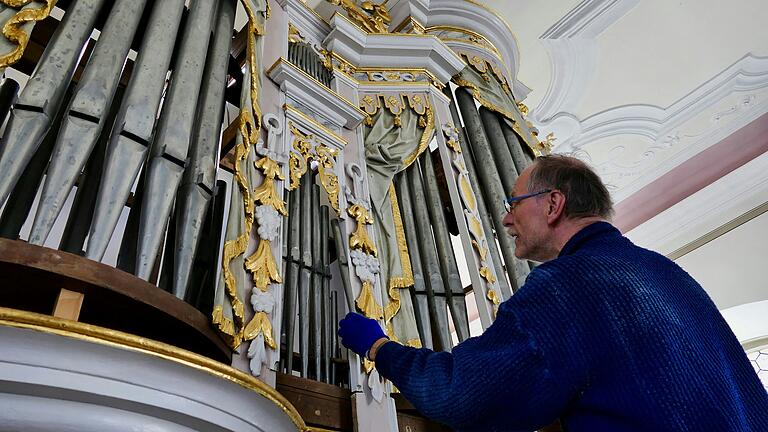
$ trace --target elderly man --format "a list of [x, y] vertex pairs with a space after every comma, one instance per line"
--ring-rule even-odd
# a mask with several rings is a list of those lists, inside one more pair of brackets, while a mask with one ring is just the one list
[[375, 361], [378, 371], [387, 378], [425, 415], [460, 430], [495, 431], [532, 431], [560, 418], [565, 431], [768, 431], [768, 396], [733, 333], [701, 286], [676, 264], [659, 254], [635, 246], [607, 221], [612, 212], [609, 194], [597, 175], [579, 159], [563, 156], [539, 158], [518, 177], [503, 224], [515, 239], [517, 257], [544, 262], [530, 273], [524, 286], [509, 300], [500, 305], [496, 320], [483, 334], [457, 345], [451, 353], [409, 348], [387, 340], [376, 322], [351, 313], [339, 324], [343, 345]]

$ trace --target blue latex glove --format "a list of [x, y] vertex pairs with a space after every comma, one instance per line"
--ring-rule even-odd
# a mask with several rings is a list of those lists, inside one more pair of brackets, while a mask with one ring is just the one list
[[387, 337], [379, 325], [377, 321], [365, 317], [356, 313], [350, 312], [339, 323], [338, 335], [341, 339], [342, 344], [349, 349], [361, 356], [365, 357], [368, 351], [377, 340]]

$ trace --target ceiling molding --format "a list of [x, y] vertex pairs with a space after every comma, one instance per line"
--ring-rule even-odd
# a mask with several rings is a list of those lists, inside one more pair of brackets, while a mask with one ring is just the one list
[[[611, 183], [611, 177], [620, 174], [624, 184], [614, 191], [614, 199], [618, 202], [636, 192], [649, 183], [688, 159], [715, 144], [768, 111], [768, 99], [764, 93], [768, 94], [768, 57], [758, 57], [749, 53], [697, 88], [666, 108], [642, 104], [625, 105], [607, 110], [581, 120], [570, 114], [564, 113], [558, 115], [549, 122], [538, 125], [543, 133], [554, 132], [560, 141], [553, 151], [561, 153], [576, 153], [591, 160], [589, 146], [598, 140], [616, 136], [629, 135], [640, 136], [646, 144], [642, 150], [635, 149], [636, 160], [626, 161], [624, 144], [618, 144], [607, 152], [612, 155], [607, 161], [600, 162], [596, 167], [606, 182]], [[660, 155], [667, 158], [657, 163]], [[739, 95], [738, 100], [733, 100], [733, 95]]]
[[640, 0], [584, 0], [561, 19], [541, 35], [540, 39], [554, 39], [579, 37], [584, 38], [594, 38], [604, 31], [638, 4]]
[[593, 39], [573, 38], [564, 38], [562, 39], [542, 39], [541, 42], [550, 58], [550, 70], [552, 78], [545, 94], [541, 101], [531, 112], [530, 118], [536, 125], [542, 125], [552, 121], [554, 116], [573, 109], [582, 99], [594, 75], [594, 71], [599, 59], [599, 47], [597, 41]]
[[668, 258], [675, 260], [697, 249], [718, 238], [739, 227], [761, 215], [768, 212], [768, 201], [739, 216], [714, 230], [683, 246], [668, 254]]
[[711, 184], [628, 232], [627, 237], [640, 246], [654, 250], [666, 255], [671, 255], [686, 245], [693, 244], [698, 240], [768, 202], [768, 152], [758, 157]]
[[[559, 114], [573, 110], [582, 99], [594, 76], [594, 72], [599, 60], [599, 46], [596, 38], [604, 31], [639, 4], [639, 0], [584, 0], [539, 37], [550, 58], [551, 80], [546, 92], [541, 101], [531, 112], [531, 120], [538, 125], [544, 125]], [[562, 139], [558, 134], [558, 139]]]

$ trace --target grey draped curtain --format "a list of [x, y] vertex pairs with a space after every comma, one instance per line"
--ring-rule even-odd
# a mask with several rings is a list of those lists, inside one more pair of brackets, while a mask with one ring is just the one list
[[365, 128], [365, 153], [370, 189], [370, 194], [377, 235], [377, 245], [379, 253], [381, 279], [386, 285], [383, 295], [384, 303], [386, 330], [390, 337], [402, 343], [413, 346], [421, 346], [411, 298], [407, 290], [400, 296], [400, 290], [413, 285], [413, 279], [402, 222], [393, 185], [394, 176], [405, 169], [427, 148], [434, 131], [434, 121], [430, 110], [423, 117], [412, 109], [406, 108], [399, 114], [399, 127], [396, 123], [396, 116], [383, 106], [372, 118], [372, 126]]
[[478, 59], [471, 60], [466, 56], [461, 57], [469, 64], [452, 79], [455, 83], [470, 90], [475, 98], [480, 104], [493, 111], [500, 113], [509, 127], [521, 136], [523, 141], [533, 150], [539, 146], [538, 139], [532, 134], [520, 112], [511, 90], [503, 77], [498, 70], [494, 71], [488, 62]]

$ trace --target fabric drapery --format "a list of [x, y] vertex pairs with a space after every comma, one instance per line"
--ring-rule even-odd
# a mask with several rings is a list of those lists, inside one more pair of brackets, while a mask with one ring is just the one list
[[411, 105], [409, 97], [401, 98], [403, 110], [396, 114], [387, 109], [380, 109], [371, 117], [365, 130], [365, 154], [368, 171], [370, 195], [377, 235], [377, 244], [381, 269], [381, 279], [385, 285], [384, 300], [385, 322], [388, 336], [405, 344], [413, 346], [421, 346], [412, 301], [408, 291], [400, 291], [413, 285], [413, 276], [407, 249], [401, 215], [393, 182], [395, 175], [409, 166], [428, 146], [434, 132], [434, 119], [430, 108], [426, 107], [422, 115]]
[[467, 66], [452, 79], [455, 83], [470, 90], [476, 100], [485, 107], [502, 115], [505, 123], [517, 133], [535, 155], [540, 145], [538, 140], [527, 126], [525, 120], [520, 112], [509, 85], [506, 79], [499, 69], [490, 62], [475, 55], [461, 53], [460, 57], [464, 60]]

